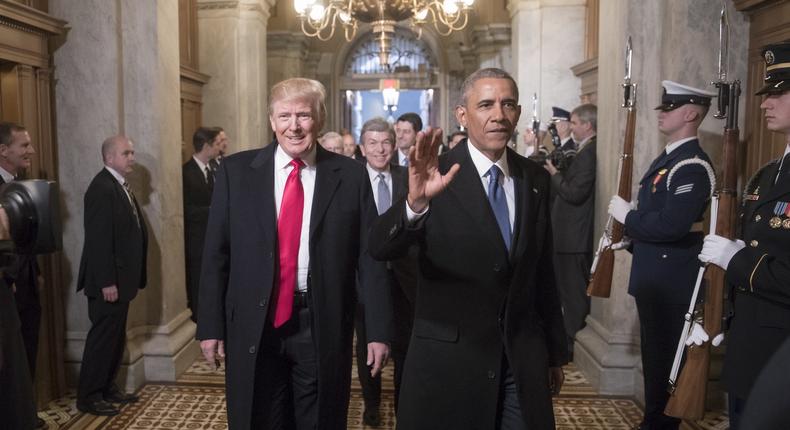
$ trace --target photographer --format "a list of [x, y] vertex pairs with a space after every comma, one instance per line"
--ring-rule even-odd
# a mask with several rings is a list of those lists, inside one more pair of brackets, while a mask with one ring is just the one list
[[[33, 389], [29, 371], [25, 349], [20, 329], [20, 323], [11, 287], [0, 276], [0, 415], [3, 419], [4, 424], [14, 429], [34, 429], [35, 406], [33, 396]], [[14, 249], [9, 240], [8, 219], [5, 210], [0, 206], [0, 254], [4, 259], [2, 266], [6, 263], [5, 257], [10, 254], [9, 249]]]
[[37, 421], [33, 392], [33, 386], [22, 336], [20, 319], [17, 311], [11, 285], [8, 281], [8, 270], [15, 270], [19, 261], [18, 255], [33, 255], [53, 252], [62, 248], [59, 218], [57, 187], [54, 182], [38, 180], [16, 181], [0, 186], [0, 275], [0, 349], [0, 415], [3, 427], [22, 430], [28, 430], [40, 425]]
[[[22, 338], [24, 345], [31, 381], [35, 380], [41, 313], [39, 290], [42, 281], [38, 264], [35, 255], [30, 253], [19, 254], [14, 265], [3, 270], [3, 278], [6, 284], [10, 286], [13, 292], [19, 319]], [[6, 122], [0, 122], [0, 185], [14, 181], [22, 171], [29, 168], [31, 164], [31, 158], [35, 151], [28, 131], [20, 125]], [[36, 428], [44, 427], [44, 422], [36, 416]]]
[[589, 312], [590, 300], [585, 293], [592, 259], [592, 243], [595, 194], [597, 107], [591, 104], [584, 104], [573, 110], [570, 119], [570, 127], [573, 140], [578, 143], [578, 150], [573, 162], [564, 171], [560, 171], [553, 163], [551, 157], [545, 160], [544, 168], [552, 175], [551, 179], [552, 193], [556, 195], [552, 207], [551, 220], [553, 227], [555, 275], [563, 311], [563, 315], [568, 341], [568, 347], [572, 357], [574, 334], [583, 327], [586, 316]]

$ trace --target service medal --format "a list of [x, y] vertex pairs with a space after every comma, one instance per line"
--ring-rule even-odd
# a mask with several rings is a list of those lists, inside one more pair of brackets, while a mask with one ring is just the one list
[[666, 168], [662, 168], [664, 169], [659, 170], [657, 175], [654, 178], [652, 182], [651, 192], [654, 193], [657, 191], [657, 185], [668, 171]]
[[785, 229], [790, 229], [790, 219], [785, 219], [782, 223], [782, 227]]
[[772, 217], [769, 221], [769, 225], [770, 227], [775, 229], [781, 227], [782, 225], [782, 220], [778, 217]]

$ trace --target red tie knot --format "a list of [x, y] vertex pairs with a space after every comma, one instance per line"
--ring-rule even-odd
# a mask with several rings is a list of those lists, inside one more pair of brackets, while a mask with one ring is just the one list
[[291, 164], [294, 168], [295, 169], [299, 169], [305, 166], [305, 164], [302, 160], [298, 158], [294, 158], [289, 164]]

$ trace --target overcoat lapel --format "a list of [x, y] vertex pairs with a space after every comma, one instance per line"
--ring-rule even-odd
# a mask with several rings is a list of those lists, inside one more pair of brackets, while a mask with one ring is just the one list
[[513, 244], [511, 250], [511, 260], [514, 266], [518, 264], [527, 251], [527, 247], [530, 242], [530, 238], [535, 237], [535, 222], [537, 213], [538, 201], [538, 195], [533, 189], [532, 183], [533, 183], [530, 173], [519, 164], [514, 161], [514, 157], [508, 150], [508, 166], [512, 178], [514, 182], [515, 202], [516, 210], [514, 222], [514, 231]]
[[315, 189], [314, 193], [310, 224], [310, 243], [313, 243], [312, 238], [320, 225], [337, 188], [340, 183], [339, 166], [322, 147], [318, 146], [316, 157], [316, 170]]
[[251, 203], [254, 208], [254, 212], [263, 232], [266, 236], [264, 241], [269, 241], [276, 238], [276, 234], [277, 216], [275, 207], [274, 190], [274, 154], [277, 144], [273, 143], [260, 150], [259, 154], [254, 158], [247, 173], [245, 180], [243, 183], [251, 197]]

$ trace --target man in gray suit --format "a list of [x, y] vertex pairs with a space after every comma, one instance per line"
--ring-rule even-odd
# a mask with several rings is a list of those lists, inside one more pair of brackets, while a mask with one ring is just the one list
[[595, 195], [597, 107], [591, 104], [583, 104], [574, 109], [571, 115], [570, 124], [573, 140], [578, 143], [578, 151], [574, 161], [565, 171], [560, 172], [548, 158], [544, 167], [551, 175], [551, 188], [556, 197], [553, 203], [551, 214], [553, 229], [555, 274], [563, 310], [563, 317], [568, 339], [568, 348], [572, 358], [574, 334], [584, 327], [585, 316], [589, 313], [590, 303], [586, 290], [592, 257], [593, 224]]

